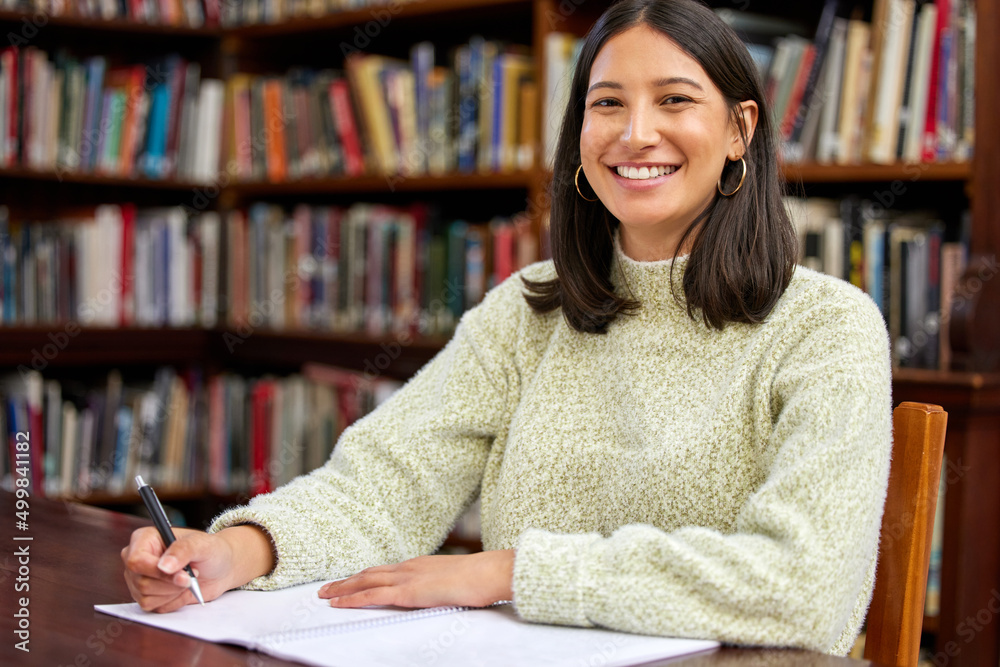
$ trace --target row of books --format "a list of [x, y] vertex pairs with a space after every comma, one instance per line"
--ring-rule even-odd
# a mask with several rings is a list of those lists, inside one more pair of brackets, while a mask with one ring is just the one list
[[486, 290], [538, 258], [538, 242], [524, 214], [482, 223], [441, 219], [429, 205], [414, 205], [404, 208], [361, 203], [346, 207], [297, 205], [291, 211], [263, 202], [229, 212], [224, 218], [214, 212], [190, 213], [181, 207], [138, 209], [133, 205], [99, 205], [91, 218], [37, 222], [9, 221], [6, 209], [0, 205], [0, 309], [3, 325], [48, 324], [74, 320], [93, 326], [239, 326], [247, 324], [279, 330], [310, 329], [340, 332], [448, 334], [463, 311], [480, 301]]
[[397, 381], [312, 363], [293, 376], [249, 378], [227, 373], [205, 377], [199, 370], [159, 369], [152, 380], [124, 381], [120, 371], [111, 370], [102, 386], [90, 386], [74, 380], [47, 379], [34, 370], [6, 377], [0, 384], [0, 431], [7, 449], [0, 458], [0, 484], [11, 489], [16, 432], [30, 432], [32, 482], [37, 495], [84, 498], [93, 493], [118, 495], [133, 490], [129, 484], [136, 474], [165, 489], [203, 490], [222, 495], [257, 494], [269, 491], [325, 463], [343, 429], [372, 410], [401, 386]]
[[28, 12], [39, 16], [76, 17], [107, 20], [128, 20], [148, 24], [197, 28], [220, 25], [220, 9], [230, 3], [226, 0], [0, 0], [0, 9]]
[[972, 0], [875, 0], [872, 22], [837, 16], [838, 0], [826, 0], [814, 41], [792, 34], [774, 41], [765, 86], [784, 143], [784, 159], [788, 162], [812, 161], [842, 164], [869, 163], [969, 161], [975, 140], [975, 79], [976, 11]]
[[951, 360], [948, 333], [948, 320], [952, 303], [966, 266], [969, 245], [964, 239], [946, 240], [944, 225], [932, 213], [881, 211], [862, 199], [849, 197], [839, 201], [820, 198], [787, 198], [786, 204], [799, 236], [800, 264], [849, 281], [869, 294], [885, 318], [892, 342], [894, 364], [901, 367], [948, 368]]
[[223, 82], [201, 76], [200, 65], [173, 55], [141, 64], [111, 67], [105, 56], [94, 56], [79, 60], [62, 51], [52, 56], [39, 48], [10, 46], [0, 51], [0, 167], [21, 166], [43, 171], [96, 173], [110, 176], [214, 182], [218, 179], [223, 95]]
[[572, 78], [583, 42], [577, 35], [554, 31], [546, 34], [544, 48], [545, 82], [542, 135], [542, 144], [544, 152], [544, 163], [547, 168], [552, 169], [560, 130], [569, 100]]
[[507, 172], [532, 168], [538, 139], [538, 94], [528, 49], [474, 37], [454, 50], [451, 68], [436, 65], [434, 44], [426, 41], [413, 45], [410, 61], [360, 53], [347, 56], [344, 71], [295, 68], [283, 76], [234, 75], [225, 82], [201, 76], [200, 65], [173, 54], [148, 63], [110, 67], [104, 55], [79, 60], [61, 51], [52, 56], [36, 47], [6, 47], [0, 54], [0, 166], [25, 166], [33, 169], [227, 184], [231, 180], [281, 182], [291, 179], [332, 175], [393, 174], [443, 174], [455, 172]]
[[242, 0], [238, 2], [226, 2], [222, 12], [222, 24], [227, 27], [268, 23], [277, 23], [298, 19], [318, 18], [328, 14], [352, 10], [371, 8], [373, 12], [372, 16], [374, 20], [379, 20], [383, 11], [385, 15], [384, 22], [398, 12], [398, 7], [416, 0], [393, 0], [389, 3], [385, 0]]
[[434, 44], [424, 41], [412, 46], [410, 61], [356, 52], [346, 58], [345, 71], [294, 69], [282, 77], [239, 75], [230, 78], [226, 85], [224, 161], [232, 179], [281, 182], [290, 179], [331, 175], [357, 176], [367, 173], [415, 175], [460, 172], [508, 172], [532, 167], [537, 139], [537, 93], [532, 74], [532, 62], [525, 49], [475, 37], [454, 51], [452, 67], [436, 66]]

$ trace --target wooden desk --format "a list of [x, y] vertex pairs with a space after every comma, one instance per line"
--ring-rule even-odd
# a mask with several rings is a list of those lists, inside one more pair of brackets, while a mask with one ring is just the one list
[[[13, 494], [0, 491], [0, 515], [3, 526], [3, 549], [0, 553], [0, 597], [3, 601], [0, 664], [90, 667], [94, 665], [251, 665], [255, 667], [297, 665], [236, 647], [213, 644], [142, 625], [127, 623], [94, 611], [93, 604], [127, 602], [131, 600], [123, 578], [119, 553], [134, 529], [150, 523], [139, 518], [82, 505], [31, 498], [27, 531], [16, 530], [15, 501]], [[688, 667], [850, 667], [871, 664], [802, 651], [728, 648], [668, 663]], [[16, 649], [15, 599], [28, 596], [30, 627], [29, 654]], [[25, 545], [29, 545], [29, 592], [15, 592], [20, 564], [14, 551]], [[15, 541], [13, 537], [31, 537], [32, 541]]]

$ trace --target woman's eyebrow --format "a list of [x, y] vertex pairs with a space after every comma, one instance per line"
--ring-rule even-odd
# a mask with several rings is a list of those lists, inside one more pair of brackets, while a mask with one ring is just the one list
[[[704, 92], [704, 88], [699, 83], [692, 79], [684, 77], [670, 77], [659, 79], [653, 82], [653, 87], [663, 87], [676, 84], [685, 84]], [[611, 81], [599, 81], [590, 86], [587, 92], [588, 94], [597, 89], [605, 88], [619, 90], [623, 90], [623, 85], [617, 82]]]
[[605, 88], [613, 89], [618, 90], [623, 90], [623, 85], [617, 82], [609, 81], [599, 81], [590, 86], [587, 92], [588, 94], [596, 89]]
[[668, 78], [661, 78], [654, 82], [654, 87], [662, 87], [674, 84], [686, 84], [698, 89], [698, 90], [705, 91], [699, 83], [692, 79], [684, 77], [670, 77]]

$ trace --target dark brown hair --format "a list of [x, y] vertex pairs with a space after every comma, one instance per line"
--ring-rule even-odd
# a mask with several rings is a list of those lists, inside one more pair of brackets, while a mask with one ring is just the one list
[[[634, 313], [640, 303], [615, 294], [610, 275], [613, 252], [613, 235], [618, 223], [600, 201], [589, 202], [578, 196], [573, 179], [581, 161], [579, 146], [589, 74], [597, 54], [609, 39], [637, 25], [647, 25], [670, 38], [701, 65], [730, 106], [746, 147], [746, 129], [738, 106], [741, 101], [754, 100], [759, 109], [755, 134], [744, 155], [748, 171], [743, 185], [733, 197], [717, 196], [686, 230], [679, 247], [697, 230], [683, 276], [683, 289], [689, 317], [699, 308], [705, 324], [721, 330], [727, 322], [759, 323], [767, 317], [791, 279], [796, 255], [797, 239], [781, 200], [783, 186], [779, 176], [775, 131], [755, 64], [738, 36], [706, 6], [694, 0], [622, 0], [606, 10], [586, 36], [575, 71], [554, 161], [550, 232], [551, 249], [557, 277], [548, 281], [522, 280], [529, 291], [524, 298], [536, 312], [549, 312], [559, 307], [570, 326], [581, 332], [600, 333], [620, 314]], [[721, 178], [727, 193], [737, 186], [743, 166], [729, 162]]]

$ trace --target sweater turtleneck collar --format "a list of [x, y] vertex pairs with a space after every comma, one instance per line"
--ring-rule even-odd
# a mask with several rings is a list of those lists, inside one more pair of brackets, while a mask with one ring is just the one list
[[[614, 232], [614, 251], [611, 269], [611, 280], [618, 294], [635, 298], [643, 305], [642, 312], [652, 309], [658, 310], [664, 307], [684, 309], [683, 277], [689, 255], [681, 255], [676, 258], [653, 261], [637, 261], [627, 256], [621, 248], [618, 229]], [[672, 277], [674, 288], [672, 294], [670, 284]]]

